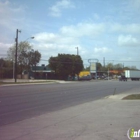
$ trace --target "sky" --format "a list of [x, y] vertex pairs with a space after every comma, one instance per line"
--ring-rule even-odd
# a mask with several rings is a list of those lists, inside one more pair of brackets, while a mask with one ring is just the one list
[[[17, 28], [22, 32], [18, 34], [19, 38], [18, 37], [19, 42], [27, 40], [33, 47], [33, 49], [38, 50], [42, 55], [40, 64], [48, 64], [48, 59], [52, 56], [57, 56], [58, 53], [65, 54], [77, 54], [77, 46], [78, 48], [78, 54], [82, 57], [85, 67], [89, 65], [88, 58], [92, 62], [98, 60], [102, 65], [105, 58], [105, 64], [111, 63], [116, 64], [120, 63], [126, 66], [135, 66], [140, 69], [140, 0], [40, 0], [26, 0], [22, 1], [18, 0], [0, 0], [0, 57], [6, 57], [7, 52], [9, 48], [15, 43], [16, 33]], [[29, 39], [34, 35], [35, 39]]]

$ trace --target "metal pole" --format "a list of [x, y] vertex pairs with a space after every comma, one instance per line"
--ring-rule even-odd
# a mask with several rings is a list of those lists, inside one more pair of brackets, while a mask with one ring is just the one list
[[96, 72], [95, 70], [96, 74], [95, 72], [96, 76], [96, 80], [97, 78], [97, 63], [95, 61], [95, 66]]
[[15, 78], [15, 84], [17, 81], [17, 52], [18, 40], [18, 28], [16, 31], [16, 39], [15, 40], [16, 44], [15, 57], [15, 76], [14, 74]]
[[35, 80], [36, 78], [36, 50], [35, 52]]
[[14, 71], [15, 73], [14, 69], [15, 65], [14, 67], [14, 59], [13, 62], [13, 80], [14, 78]]
[[109, 79], [109, 67], [108, 69], [108, 81]]

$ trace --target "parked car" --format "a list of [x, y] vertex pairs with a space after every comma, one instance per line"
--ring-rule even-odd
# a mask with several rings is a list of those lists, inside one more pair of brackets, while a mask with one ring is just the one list
[[120, 78], [119, 76], [119, 81], [127, 81], [127, 78], [125, 76], [121, 76]]

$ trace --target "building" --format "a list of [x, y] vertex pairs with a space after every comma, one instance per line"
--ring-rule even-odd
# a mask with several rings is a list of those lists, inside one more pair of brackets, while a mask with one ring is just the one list
[[32, 79], [56, 79], [55, 72], [48, 67], [50, 66], [46, 66], [43, 64], [40, 66], [34, 66], [32, 67], [30, 72], [29, 73], [29, 78]]

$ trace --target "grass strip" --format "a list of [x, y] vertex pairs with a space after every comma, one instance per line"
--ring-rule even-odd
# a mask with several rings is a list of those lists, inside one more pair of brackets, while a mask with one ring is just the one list
[[123, 100], [140, 100], [140, 94], [131, 94], [133, 95], [129, 95], [123, 98]]

